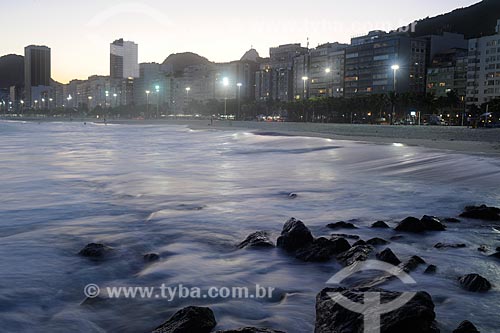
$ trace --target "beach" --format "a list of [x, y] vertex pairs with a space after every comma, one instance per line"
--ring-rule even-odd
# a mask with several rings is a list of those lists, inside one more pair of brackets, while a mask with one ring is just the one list
[[[312, 262], [307, 251], [299, 256], [278, 246], [286, 222], [293, 217], [303, 222], [315, 239], [342, 239], [345, 245], [357, 249], [370, 249], [371, 259], [388, 248], [405, 264], [417, 255], [424, 261], [409, 272], [417, 284], [407, 287], [393, 280], [384, 281], [383, 289], [426, 291], [432, 298], [437, 324], [443, 333], [450, 333], [465, 319], [471, 320], [482, 332], [494, 332], [500, 325], [498, 317], [500, 274], [497, 261], [492, 256], [498, 244], [498, 223], [458, 217], [467, 205], [499, 206], [498, 178], [500, 166], [497, 156], [479, 148], [474, 154], [403, 144], [400, 131], [411, 133], [415, 140], [438, 134], [442, 142], [458, 136], [459, 129], [304, 124], [228, 123], [206, 126], [210, 121], [149, 123], [137, 121], [122, 123], [66, 122], [1, 122], [0, 126], [1, 198], [0, 252], [4, 254], [0, 274], [1, 325], [6, 331], [57, 332], [151, 332], [181, 309], [190, 306], [210, 307], [218, 321], [214, 330], [229, 330], [247, 326], [271, 328], [291, 333], [314, 332], [317, 319], [316, 296], [329, 285], [328, 281], [345, 266], [343, 261], [333, 256]], [[211, 288], [274, 288], [273, 296], [265, 299], [226, 297], [134, 297], [110, 298], [106, 288], [163, 286], [197, 288], [205, 292]], [[425, 215], [436, 216], [446, 225], [445, 230], [414, 233], [396, 229], [409, 215], [419, 219]], [[476, 293], [462, 289], [457, 279], [474, 272], [488, 279], [493, 287], [488, 292]], [[241, 247], [243, 240], [257, 231], [264, 232], [271, 246], [260, 249]], [[492, 131], [462, 129], [471, 144], [481, 147]], [[87, 286], [100, 286], [100, 297], [88, 297]], [[371, 228], [375, 221], [385, 221], [388, 229]], [[438, 267], [432, 276], [425, 272], [429, 265]], [[370, 248], [357, 242], [373, 240]], [[378, 135], [385, 141], [369, 142]], [[344, 139], [330, 138], [332, 132]], [[456, 249], [445, 244], [461, 244]]]
[[[386, 144], [400, 144], [474, 154], [500, 155], [500, 129], [475, 129], [463, 127], [437, 126], [400, 126], [378, 125], [334, 124], [308, 123], [266, 122], [215, 121], [210, 126], [210, 120], [166, 120], [161, 122], [151, 121], [145, 123], [161, 125], [183, 125], [193, 129], [244, 130], [256, 132], [273, 132], [285, 135], [327, 138], [337, 140], [346, 140]], [[140, 121], [113, 121], [113, 123], [130, 124], [144, 123]]]

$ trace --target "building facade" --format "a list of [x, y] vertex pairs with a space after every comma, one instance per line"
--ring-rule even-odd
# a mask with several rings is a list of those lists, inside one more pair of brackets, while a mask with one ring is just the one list
[[312, 97], [342, 97], [344, 92], [344, 78], [345, 56], [345, 50], [348, 45], [336, 43], [328, 43], [315, 48], [317, 49], [310, 50], [309, 71], [309, 87], [310, 91], [309, 95]]
[[25, 48], [25, 56], [24, 60], [25, 74], [25, 105], [33, 107], [38, 107], [38, 104], [41, 99], [50, 94], [51, 68], [51, 51], [49, 47], [45, 46], [40, 46], [30, 45]]
[[[387, 33], [379, 31], [374, 31], [365, 36], [353, 38], [350, 46], [346, 48], [345, 63], [345, 83], [344, 92], [346, 97], [354, 97], [363, 95], [391, 93], [395, 88], [397, 93], [425, 93], [426, 60], [427, 44], [424, 38], [413, 38], [404, 33]], [[396, 71], [391, 68], [395, 65], [399, 66]]]
[[292, 69], [293, 77], [293, 99], [298, 100], [308, 99], [310, 96], [310, 88], [309, 67], [310, 57], [309, 53], [305, 53], [297, 56], [293, 59], [293, 65]]
[[110, 44], [110, 77], [114, 79], [118, 79], [139, 78], [138, 50], [138, 45], [131, 41], [124, 41], [123, 39], [119, 39]]
[[427, 93], [430, 93], [437, 97], [446, 97], [450, 92], [454, 92], [459, 97], [461, 101], [465, 100], [466, 93], [467, 77], [468, 55], [467, 49], [451, 49], [441, 53], [435, 54], [431, 62], [427, 71]]
[[299, 44], [287, 44], [272, 48], [270, 50], [271, 81], [271, 99], [278, 101], [291, 101], [294, 97], [294, 76], [293, 67], [295, 58], [308, 52], [308, 48], [303, 47]]
[[469, 40], [469, 51], [467, 75], [467, 95], [466, 99], [469, 106], [475, 105], [479, 106], [492, 100], [500, 97], [500, 20], [498, 20], [496, 29], [497, 33], [494, 35]]

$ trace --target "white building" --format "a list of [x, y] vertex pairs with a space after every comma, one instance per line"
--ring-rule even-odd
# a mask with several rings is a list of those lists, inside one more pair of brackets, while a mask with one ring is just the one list
[[479, 106], [492, 100], [500, 97], [500, 18], [497, 22], [496, 35], [488, 36], [469, 40], [469, 63], [467, 71], [467, 104]]
[[124, 41], [123, 39], [119, 39], [110, 44], [110, 74], [111, 78], [116, 79], [120, 79], [137, 78], [140, 76], [138, 58], [138, 45], [131, 41]]

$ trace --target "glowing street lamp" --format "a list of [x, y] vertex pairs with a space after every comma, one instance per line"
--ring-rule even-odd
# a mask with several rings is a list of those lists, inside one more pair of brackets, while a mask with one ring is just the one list
[[391, 68], [392, 69], [394, 74], [393, 76], [394, 88], [394, 92], [396, 93], [397, 74], [397, 72], [400, 68], [400, 66], [396, 64], [394, 65], [392, 65]]
[[240, 81], [238, 84], [237, 82], [238, 92], [238, 107], [236, 119], [239, 119], [241, 110], [241, 88], [243, 85]]
[[224, 88], [225, 95], [224, 102], [224, 114], [227, 120], [227, 88], [229, 85], [229, 79], [226, 77], [224, 77], [222, 81]]
[[[333, 97], [333, 73], [331, 69], [331, 67], [330, 69], [329, 67], [325, 69], [325, 72], [328, 76], [331, 72], [332, 73], [331, 80], [330, 84], [329, 85], [331, 84], [331, 93], [331, 97]], [[327, 90], [330, 90], [330, 89], [327, 88]]]
[[391, 68], [393, 71], [393, 86], [394, 98], [392, 110], [392, 114], [391, 123], [394, 123], [394, 119], [396, 114], [396, 106], [395, 99], [397, 91], [397, 72], [400, 68], [401, 67], [397, 64], [395, 64], [391, 66]]
[[146, 115], [149, 116], [149, 96], [151, 92], [152, 91], [147, 90], [145, 91], [147, 98], [147, 110]]
[[186, 94], [186, 98], [184, 102], [185, 104], [184, 111], [185, 109], [184, 113], [187, 114], [188, 112], [187, 113], [189, 106], [189, 94], [191, 90], [191, 87], [187, 87], [185, 88]]
[[157, 112], [156, 117], [160, 116], [159, 115], [159, 111], [160, 97], [160, 87], [159, 85], [155, 85], [156, 96], [157, 100]]
[[303, 83], [303, 87], [304, 99], [308, 98], [307, 97], [307, 91], [306, 87], [307, 81], [310, 79], [306, 76], [304, 76], [302, 77]]

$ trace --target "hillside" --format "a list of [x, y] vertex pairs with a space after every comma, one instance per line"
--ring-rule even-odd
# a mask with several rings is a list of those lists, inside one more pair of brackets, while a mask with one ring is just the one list
[[165, 60], [162, 65], [163, 68], [169, 72], [176, 73], [181, 72], [185, 68], [189, 66], [203, 64], [209, 64], [210, 62], [209, 60], [197, 54], [189, 52], [181, 53], [173, 54], [169, 55]]
[[23, 85], [24, 83], [24, 57], [22, 56], [10, 54], [5, 56], [0, 57], [0, 89], [5, 88], [18, 84]]
[[443, 32], [452, 32], [464, 34], [467, 39], [495, 34], [495, 30], [497, 19], [500, 19], [500, 0], [484, 0], [469, 7], [458, 9], [446, 14], [440, 15], [432, 18], [428, 18], [418, 21], [416, 28], [415, 36], [423, 36], [433, 34], [440, 34]]

